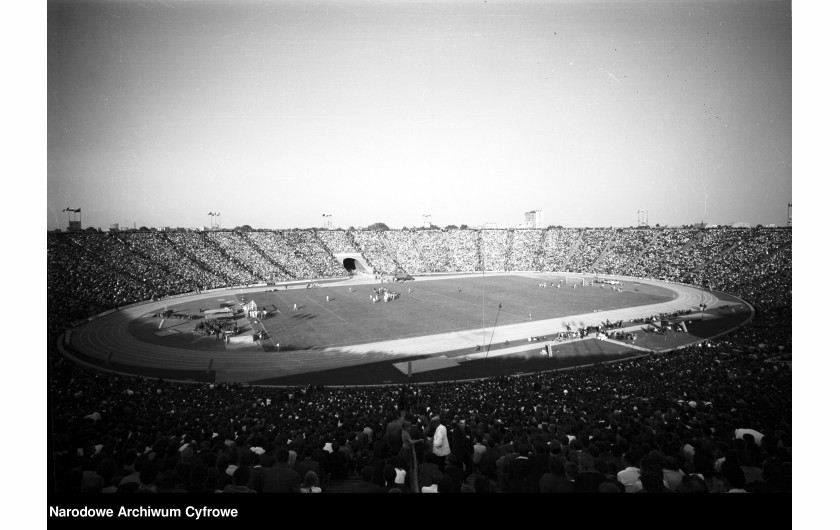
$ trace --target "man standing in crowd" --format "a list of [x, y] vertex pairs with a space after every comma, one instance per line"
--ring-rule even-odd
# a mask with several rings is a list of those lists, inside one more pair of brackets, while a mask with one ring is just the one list
[[289, 450], [284, 446], [280, 446], [274, 452], [274, 456], [266, 452], [261, 460], [261, 466], [254, 468], [249, 487], [259, 492], [271, 493], [276, 492], [300, 493], [301, 478], [289, 465]]
[[443, 472], [445, 468], [446, 457], [451, 453], [447, 433], [447, 429], [438, 414], [432, 418], [432, 427], [434, 428], [433, 443], [433, 452], [440, 470]]
[[391, 420], [386, 427], [386, 442], [391, 456], [397, 454], [402, 446], [402, 438], [403, 422], [398, 412], [393, 412]]

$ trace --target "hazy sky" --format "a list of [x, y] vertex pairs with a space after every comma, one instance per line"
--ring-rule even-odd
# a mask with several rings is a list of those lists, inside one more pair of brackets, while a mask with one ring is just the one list
[[53, 1], [48, 3], [48, 147], [47, 228], [67, 227], [66, 207], [81, 207], [83, 226], [206, 226], [209, 211], [220, 212], [223, 227], [285, 228], [322, 226], [322, 214], [331, 213], [334, 226], [362, 226], [381, 221], [395, 228], [420, 225], [428, 213], [436, 225], [494, 223], [517, 227], [528, 210], [543, 209], [545, 226], [631, 226], [645, 209], [651, 224], [719, 223], [786, 224], [787, 204], [792, 198], [791, 140], [791, 4], [786, 1], [447, 2], [111, 1]]

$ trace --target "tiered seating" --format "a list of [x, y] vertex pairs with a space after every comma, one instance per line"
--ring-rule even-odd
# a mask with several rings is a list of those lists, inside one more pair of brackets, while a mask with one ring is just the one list
[[569, 254], [579, 236], [579, 231], [576, 229], [551, 228], [546, 230], [544, 242], [544, 271], [549, 272], [562, 272], [566, 270], [564, 264], [569, 256]]
[[[288, 464], [296, 470], [305, 453], [329, 463], [323, 473], [325, 492], [351, 492], [358, 488], [367, 465], [383, 471], [372, 480], [380, 485], [394, 468], [417, 470], [422, 487], [431, 485], [429, 469], [437, 468], [439, 491], [459, 491], [463, 481], [477, 491], [528, 492], [611, 490], [621, 493], [700, 490], [713, 493], [735, 491], [791, 493], [792, 487], [792, 377], [789, 363], [769, 362], [792, 352], [792, 236], [790, 230], [705, 231], [671, 229], [621, 231], [601, 260], [605, 269], [627, 274], [623, 267], [669, 278], [683, 278], [743, 297], [758, 309], [753, 322], [731, 334], [677, 351], [615, 363], [601, 363], [571, 370], [443, 384], [354, 388], [297, 387], [280, 389], [232, 384], [186, 384], [103, 373], [66, 361], [49, 341], [52, 455], [56, 493], [137, 491], [211, 493], [265, 488], [258, 479], [233, 487], [238, 468], [256, 477], [273, 456], [293, 455]], [[64, 322], [173, 289], [249, 279], [239, 264], [248, 251], [235, 248], [235, 238], [176, 232], [171, 233], [65, 234], [48, 236], [48, 300], [53, 338]], [[441, 232], [419, 231], [385, 236], [401, 259], [433, 256], [430, 267], [451, 271], [475, 269], [479, 263], [478, 231], [462, 230]], [[508, 238], [482, 233], [483, 258], [490, 264], [535, 264], [535, 255], [544, 254], [546, 270], [559, 269], [576, 240], [575, 230], [517, 231]], [[266, 254], [285, 255], [290, 275], [311, 274], [330, 260], [312, 231], [249, 233], [240, 244], [256, 244]], [[400, 459], [400, 443], [388, 445], [386, 434], [395, 409], [405, 408], [409, 437], [420, 440], [419, 469]], [[435, 434], [434, 416], [440, 416], [452, 452], [449, 461], [424, 461]], [[346, 457], [347, 478], [330, 479], [331, 461], [323, 447], [334, 444]], [[590, 231], [581, 242], [603, 247], [607, 232]], [[511, 462], [521, 450], [532, 470], [524, 477]], [[372, 260], [388, 253], [386, 246], [365, 241]], [[574, 266], [594, 264], [594, 252], [581, 252]], [[482, 445], [490, 456], [474, 461], [470, 452]], [[340, 236], [326, 236], [338, 248], [352, 246]], [[579, 479], [563, 483], [566, 473]], [[425, 252], [434, 245], [448, 250]]]
[[570, 258], [566, 266], [567, 270], [574, 272], [594, 272], [594, 264], [605, 250], [608, 244], [612, 239], [615, 233], [615, 229], [585, 229], [581, 235], [581, 240], [574, 253]]
[[681, 276], [682, 270], [670, 265], [677, 260], [680, 252], [691, 240], [695, 231], [691, 229], [658, 229], [659, 233], [657, 238], [653, 240], [649, 246], [643, 250], [636, 263], [631, 263], [625, 274], [631, 276], [645, 277], [675, 281]]
[[354, 240], [361, 250], [363, 255], [369, 260], [370, 264], [377, 273], [394, 273], [398, 271], [398, 267], [385, 246], [382, 240], [382, 232], [374, 230], [358, 230], [351, 233]]
[[427, 272], [447, 272], [455, 270], [454, 266], [449, 242], [455, 232], [449, 231], [419, 230], [414, 233], [415, 244], [427, 268]]
[[616, 234], [616, 238], [613, 243], [601, 257], [595, 268], [595, 272], [607, 274], [622, 274], [629, 269], [631, 263], [635, 263], [644, 249], [648, 247], [660, 232], [648, 229], [619, 229]]
[[491, 271], [506, 271], [508, 231], [504, 230], [492, 229], [494, 230], [480, 230], [481, 250], [483, 258], [484, 270]]
[[219, 273], [228, 279], [229, 285], [241, 285], [257, 283], [261, 280], [245, 268], [242, 263], [231, 256], [223, 252], [221, 247], [212, 239], [202, 232], [176, 232], [166, 232], [167, 237], [173, 242], [180, 251], [200, 262], [206, 267]]
[[318, 230], [317, 235], [320, 240], [324, 242], [328, 250], [334, 254], [343, 253], [352, 253], [359, 252], [358, 247], [354, 244], [352, 239], [346, 231], [342, 230]]
[[448, 239], [449, 250], [452, 258], [451, 263], [453, 272], [474, 272], [480, 270], [478, 239], [478, 232], [473, 230], [451, 230], [446, 232]]
[[290, 277], [282, 271], [262, 254], [254, 246], [249, 244], [242, 234], [238, 232], [229, 232], [215, 231], [207, 233], [207, 237], [219, 245], [228, 255], [236, 260], [247, 270], [251, 271], [259, 281], [265, 282], [276, 278], [286, 280]]
[[416, 235], [416, 231], [401, 231], [394, 230], [382, 232], [388, 247], [393, 253], [395, 259], [400, 270], [411, 273], [426, 272], [427, 268], [423, 257], [415, 245]]

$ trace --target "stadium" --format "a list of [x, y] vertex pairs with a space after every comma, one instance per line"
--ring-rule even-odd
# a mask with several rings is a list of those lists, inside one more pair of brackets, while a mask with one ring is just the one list
[[[144, 238], [154, 245], [137, 251], [135, 259], [146, 259], [145, 272], [181, 286], [190, 286], [188, 278], [173, 278], [163, 263], [156, 263], [149, 257], [176, 254], [190, 256], [190, 248], [203, 248], [203, 256], [193, 255], [192, 267], [220, 277], [248, 279], [250, 284], [213, 289], [211, 284], [194, 285], [198, 294], [152, 292], [152, 302], [123, 305], [67, 332], [64, 343], [82, 359], [110, 368], [169, 379], [267, 384], [366, 384], [455, 380], [537, 371], [656, 352], [692, 344], [736, 328], [752, 318], [752, 309], [744, 301], [680, 284], [604, 274], [609, 270], [620, 271], [638, 258], [616, 244], [636, 249], [651, 235], [646, 231], [496, 230], [457, 232], [348, 231], [276, 232], [215, 232], [192, 234], [180, 248], [167, 233], [99, 237], [128, 271], [141, 270], [119, 248], [142, 248]], [[310, 256], [298, 255], [295, 265], [277, 250], [290, 248], [305, 235], [327, 250], [317, 265]], [[737, 247], [740, 235], [735, 231], [712, 243], [666, 234], [696, 254], [709, 245]], [[566, 244], [547, 267], [537, 259], [546, 252], [538, 244], [546, 238]], [[442, 270], [454, 256], [477, 256], [476, 262], [459, 263], [461, 270]], [[446, 249], [436, 254], [422, 254], [417, 244], [435, 238], [439, 240], [425, 248]], [[77, 245], [90, 247], [89, 236], [64, 236]], [[315, 278], [318, 269], [332, 271], [337, 277]], [[472, 240], [464, 249], [456, 245], [466, 232]], [[621, 330], [625, 340], [613, 340], [609, 329]], [[225, 262], [230, 269], [227, 273], [213, 268], [213, 264]], [[428, 262], [439, 264], [434, 271], [420, 268]], [[476, 273], [486, 261], [495, 269]], [[492, 248], [483, 242], [508, 240]], [[587, 257], [574, 253], [577, 248], [586, 249]], [[388, 269], [370, 268], [369, 262]], [[649, 272], [643, 264], [637, 272]]]
[[[270, 522], [285, 505], [256, 494], [239, 505], [228, 493], [486, 493], [620, 493], [631, 512], [669, 521], [647, 506], [643, 493], [765, 493], [773, 512], [785, 510], [792, 495], [793, 382], [792, 295], [792, 17], [790, 1], [430, 2], [189, 1], [127, 2], [52, 0], [44, 5], [47, 90], [30, 91], [47, 110], [46, 210], [46, 244], [47, 373], [49, 517], [81, 517], [100, 507], [134, 508], [138, 518], [163, 508], [228, 522], [211, 505], [261, 507]], [[692, 501], [676, 516], [753, 516], [749, 499], [722, 508]], [[13, 304], [32, 307], [22, 275], [9, 275], [22, 291]], [[360, 510], [334, 511], [343, 524], [364, 524]], [[436, 503], [373, 501], [370, 505], [414, 508]], [[577, 510], [585, 523], [608, 510]]]
[[[650, 414], [685, 421], [669, 443], [708, 432], [712, 417], [759, 432], [783, 447], [789, 434], [791, 342], [790, 301], [792, 239], [790, 228], [649, 229], [384, 230], [132, 231], [113, 233], [48, 234], [50, 327], [54, 354], [52, 393], [80, 398], [55, 402], [55, 415], [67, 421], [66, 427], [96, 426], [106, 414], [99, 405], [85, 400], [83, 388], [109, 387], [110, 426], [127, 402], [143, 405], [131, 416], [139, 420], [157, 408], [159, 396], [188, 394], [197, 402], [170, 412], [171, 428], [209, 462], [226, 454], [211, 422], [194, 419], [204, 400], [220, 393], [236, 397], [215, 413], [254, 431], [249, 443], [272, 443], [262, 437], [288, 430], [297, 454], [335, 444], [356, 448], [339, 473], [318, 476], [327, 491], [342, 491], [361, 481], [362, 453], [388, 452], [387, 425], [397, 416], [414, 418], [418, 428], [430, 429], [432, 414], [468, 420], [467, 427], [498, 446], [537, 432], [558, 440], [628, 420], [640, 443], [647, 438], [637, 421]], [[488, 386], [519, 389], [539, 398], [532, 414], [503, 413], [510, 401], [464, 402], [454, 396]], [[628, 370], [645, 374], [613, 395], [570, 397], [567, 386], [582, 379], [597, 387], [626, 376]], [[755, 394], [750, 404], [720, 387], [754, 379], [757, 387], [778, 389], [778, 395]], [[166, 452], [172, 438], [137, 427], [146, 447]], [[245, 411], [255, 402], [276, 423], [272, 429]], [[327, 424], [311, 400], [338, 401]], [[571, 411], [582, 403], [586, 401], [592, 420]], [[430, 486], [431, 474], [421, 478], [418, 470], [416, 488]], [[480, 458], [467, 474], [474, 485]], [[604, 449], [617, 442], [602, 431]], [[360, 396], [369, 410], [352, 410]], [[293, 422], [279, 419], [289, 410], [296, 412]], [[247, 441], [230, 432], [232, 446]], [[620, 411], [632, 405], [634, 412], [622, 418]], [[707, 375], [698, 380], [689, 367]]]

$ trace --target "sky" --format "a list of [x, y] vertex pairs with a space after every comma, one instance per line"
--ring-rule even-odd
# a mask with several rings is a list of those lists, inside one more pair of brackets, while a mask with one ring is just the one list
[[[285, 228], [322, 226], [327, 213], [336, 227], [362, 227], [380, 221], [393, 228], [421, 226], [427, 214], [433, 224], [520, 226], [529, 210], [543, 210], [543, 226], [634, 226], [642, 216], [652, 225], [749, 223], [786, 225], [792, 193], [792, 5], [787, 1], [453, 2], [109, 1], [54, 0], [47, 3], [47, 229], [65, 228], [73, 217], [85, 226], [203, 227], [217, 221], [223, 227]], [[62, 212], [67, 207], [83, 209], [79, 216]]]

